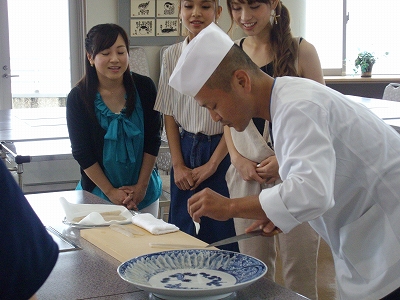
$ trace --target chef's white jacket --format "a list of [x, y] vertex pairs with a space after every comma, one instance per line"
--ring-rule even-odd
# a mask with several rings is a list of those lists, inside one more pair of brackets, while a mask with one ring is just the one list
[[306, 221], [325, 239], [332, 249], [340, 295], [342, 299], [379, 299], [400, 287], [400, 135], [364, 106], [327, 87], [307, 79], [290, 77], [276, 78], [273, 88], [270, 107], [276, 156], [280, 166], [279, 173], [283, 182], [271, 188], [263, 190], [259, 197], [262, 208], [275, 225], [285, 232]]

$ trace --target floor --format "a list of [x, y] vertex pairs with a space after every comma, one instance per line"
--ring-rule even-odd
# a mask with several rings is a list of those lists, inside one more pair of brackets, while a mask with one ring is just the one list
[[[331, 252], [329, 247], [323, 239], [321, 241], [318, 258], [318, 296], [319, 300], [335, 300], [339, 299], [337, 292], [335, 277], [335, 274]], [[279, 263], [279, 256], [277, 260], [276, 273], [276, 282], [284, 286], [281, 273], [281, 267]], [[165, 174], [161, 174], [162, 179], [163, 183], [163, 191], [168, 194], [169, 191], [169, 175]], [[164, 205], [164, 213], [168, 214], [169, 207]], [[167, 214], [164, 218], [167, 222]]]

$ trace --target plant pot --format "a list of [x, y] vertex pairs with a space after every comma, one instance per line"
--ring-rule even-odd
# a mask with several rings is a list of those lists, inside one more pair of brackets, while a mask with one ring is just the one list
[[372, 69], [373, 65], [371, 65], [364, 71], [366, 72], [362, 72], [361, 77], [371, 77]]
[[371, 77], [371, 71], [367, 72], [363, 72], [361, 75], [361, 77]]

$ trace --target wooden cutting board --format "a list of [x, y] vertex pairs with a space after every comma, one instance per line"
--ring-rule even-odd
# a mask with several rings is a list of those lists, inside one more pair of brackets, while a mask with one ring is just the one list
[[[149, 246], [149, 243], [155, 243], [188, 245], [191, 248], [204, 248], [208, 244], [200, 240], [181, 231], [160, 235], [153, 235], [145, 230], [133, 224], [123, 225], [129, 227], [140, 233], [144, 235], [134, 235], [133, 237], [129, 237], [114, 230], [108, 227], [100, 227], [88, 229], [82, 229], [80, 232], [81, 237], [88, 241], [121, 262], [124, 262], [134, 257], [146, 254], [168, 250], [175, 250], [180, 248], [174, 247], [153, 248]], [[212, 250], [217, 248], [208, 248]]]

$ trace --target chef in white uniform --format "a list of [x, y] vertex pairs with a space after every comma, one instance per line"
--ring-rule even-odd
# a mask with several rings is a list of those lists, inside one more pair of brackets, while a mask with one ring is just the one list
[[276, 156], [280, 167], [278, 171], [283, 182], [256, 195], [233, 199], [226, 198], [208, 189], [203, 190], [188, 200], [188, 211], [196, 222], [203, 215], [223, 221], [233, 217], [259, 219], [248, 230], [261, 226], [267, 236], [277, 227], [285, 234], [303, 222], [308, 222], [329, 244], [333, 254], [339, 291], [342, 299], [400, 299], [400, 135], [366, 108], [332, 89], [307, 79], [290, 77], [272, 78], [258, 69], [246, 55], [218, 26], [211, 24], [196, 37], [183, 52], [170, 79], [170, 85], [180, 92], [194, 97], [199, 104], [208, 109], [213, 119], [243, 132], [253, 116], [272, 121]]

